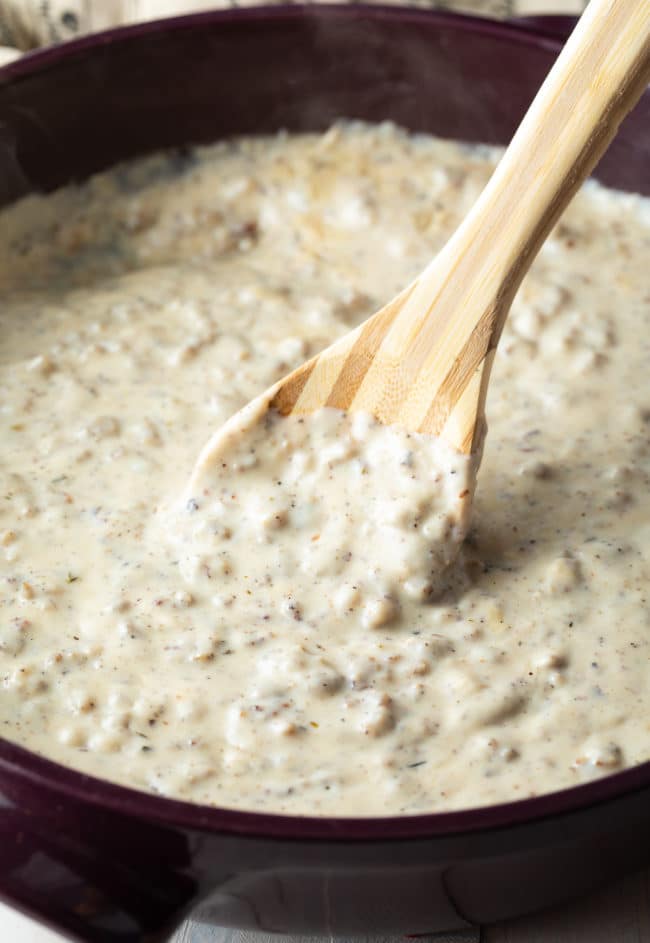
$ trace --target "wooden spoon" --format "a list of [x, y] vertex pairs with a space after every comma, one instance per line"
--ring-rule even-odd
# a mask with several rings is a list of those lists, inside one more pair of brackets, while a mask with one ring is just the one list
[[[624, 116], [638, 100], [650, 78], [650, 0], [592, 0], [542, 86], [479, 200], [444, 248], [412, 284], [367, 321], [284, 378], [246, 408], [253, 413], [270, 406], [283, 414], [309, 414], [324, 406], [371, 413], [383, 424], [396, 424], [408, 430], [440, 436], [464, 454], [480, 450], [485, 429], [484, 407], [491, 365], [504, 322], [521, 281], [553, 225], [608, 146]], [[194, 479], [224, 442], [223, 429], [206, 445], [195, 468]]]

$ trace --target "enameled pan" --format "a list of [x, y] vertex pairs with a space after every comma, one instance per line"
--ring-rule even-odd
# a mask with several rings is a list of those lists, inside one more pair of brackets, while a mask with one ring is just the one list
[[[363, 933], [421, 933], [489, 922], [556, 902], [650, 861], [650, 763], [586, 785], [545, 796], [479, 810], [403, 818], [344, 820], [274, 816], [206, 808], [149, 795], [80, 775], [0, 739], [0, 897], [79, 940], [124, 943], [162, 940], [187, 913], [217, 925], [351, 937]], [[393, 119], [406, 127], [474, 141], [506, 143], [560, 48], [557, 19], [532, 25], [503, 24], [422, 10], [334, 6], [250, 9], [198, 15], [114, 31], [27, 56], [0, 71], [0, 203], [84, 177], [115, 162], [159, 148], [209, 141], [231, 134], [326, 128], [335, 118]], [[610, 185], [650, 194], [650, 96], [647, 92], [599, 167], [598, 176]]]

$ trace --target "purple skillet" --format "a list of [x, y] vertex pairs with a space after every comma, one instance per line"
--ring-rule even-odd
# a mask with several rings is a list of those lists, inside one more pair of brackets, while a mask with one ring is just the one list
[[[488, 922], [558, 902], [650, 861], [650, 764], [561, 792], [479, 810], [403, 818], [353, 820], [281, 817], [200, 807], [140, 793], [75, 773], [0, 739], [0, 896], [78, 940], [129, 943], [162, 941], [187, 913], [216, 925], [350, 937], [362, 933], [422, 933]], [[214, 140], [228, 134], [326, 128], [334, 118], [392, 119], [408, 127], [471, 140], [503, 143], [508, 139], [558, 51], [557, 21], [535, 26], [506, 25], [419, 10], [331, 6], [251, 9], [199, 15], [111, 32], [31, 55], [0, 71], [0, 204], [34, 190], [52, 188], [148, 150]], [[650, 96], [647, 92], [599, 167], [598, 176], [611, 185], [650, 193]]]

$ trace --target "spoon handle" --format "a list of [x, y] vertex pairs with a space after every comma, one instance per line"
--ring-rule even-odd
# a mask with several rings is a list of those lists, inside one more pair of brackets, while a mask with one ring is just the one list
[[622, 120], [641, 95], [650, 78], [650, 0], [592, 0], [553, 67], [478, 202], [444, 248], [411, 286], [389, 306], [380, 343], [375, 337], [375, 355], [349, 407], [369, 410], [385, 423], [396, 422], [410, 429], [441, 435], [465, 453], [480, 447], [484, 422], [484, 402], [492, 359], [507, 313], [520, 282], [553, 225], [608, 146]]

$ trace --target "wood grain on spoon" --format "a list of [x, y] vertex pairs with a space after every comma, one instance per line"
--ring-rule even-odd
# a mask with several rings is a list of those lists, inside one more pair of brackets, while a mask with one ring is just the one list
[[484, 406], [491, 365], [502, 327], [520, 282], [554, 223], [608, 146], [624, 116], [638, 100], [650, 78], [650, 0], [592, 0], [540, 90], [478, 202], [445, 247], [413, 283], [369, 320], [296, 370], [269, 391], [269, 405], [284, 413], [308, 414], [324, 406], [371, 413], [385, 424], [397, 423], [407, 429], [441, 436], [464, 453], [479, 447], [484, 427]]

